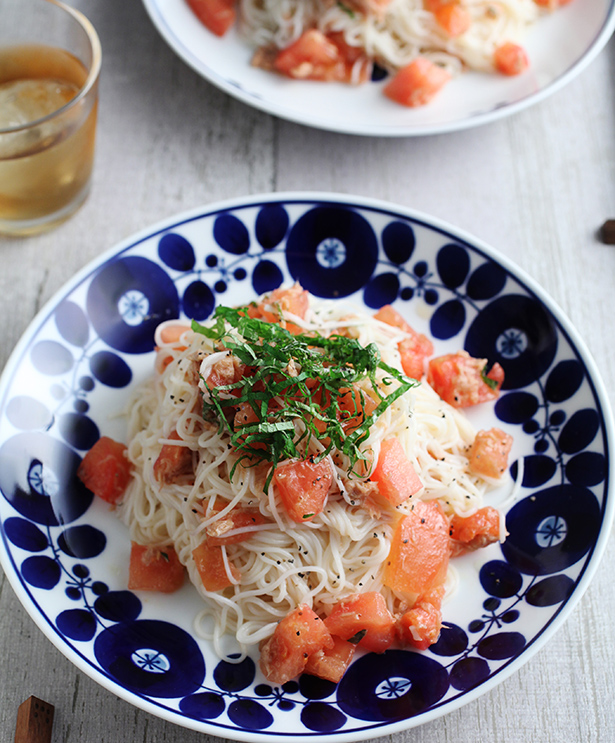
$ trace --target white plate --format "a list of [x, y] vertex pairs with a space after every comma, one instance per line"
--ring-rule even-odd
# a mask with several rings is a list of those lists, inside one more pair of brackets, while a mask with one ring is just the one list
[[193, 14], [184, 0], [143, 0], [151, 19], [171, 48], [198, 73], [218, 87], [247, 104], [279, 117], [318, 128], [345, 133], [380, 136], [413, 136], [455, 131], [487, 123], [511, 114], [539, 101], [559, 89], [589, 64], [608, 40], [615, 25], [615, 6], [612, 0], [576, 0], [539, 21], [530, 31], [525, 46], [531, 59], [531, 69], [525, 74], [512, 78], [469, 71], [448, 85], [428, 106], [410, 109], [391, 102], [382, 93], [383, 82], [366, 84], [358, 87], [339, 84], [289, 80], [250, 66], [251, 50], [232, 29], [222, 40], [210, 33]]
[[[278, 739], [348, 741], [391, 734], [436, 718], [485, 693], [517, 669], [556, 631], [586, 589], [608, 540], [614, 510], [611, 489], [613, 430], [607, 395], [585, 345], [552, 300], [521, 271], [484, 244], [440, 221], [379, 201], [327, 194], [272, 194], [214, 204], [170, 219], [126, 240], [80, 272], [40, 311], [13, 353], [0, 381], [0, 563], [23, 605], [49, 639], [85, 673], [122, 698], [152, 714], [211, 735], [260, 743]], [[504, 509], [509, 535], [505, 542], [455, 560], [460, 586], [444, 607], [445, 628], [438, 643], [426, 652], [392, 649], [381, 655], [359, 653], [339, 686], [305, 675], [278, 688], [268, 683], [258, 670], [256, 654], [238, 666], [219, 661], [209, 644], [193, 637], [192, 622], [202, 603], [191, 583], [169, 596], [126, 591], [129, 535], [110, 509], [82, 486], [74, 473], [82, 457], [100, 435], [125, 439], [122, 410], [133, 387], [153, 372], [153, 331], [158, 321], [184, 313], [203, 321], [216, 303], [239, 304], [294, 278], [319, 297], [345, 297], [372, 310], [391, 301], [418, 331], [432, 334], [437, 355], [464, 347], [475, 356], [502, 363], [507, 376], [497, 405], [482, 405], [467, 412], [477, 427], [499, 426], [514, 435], [510, 474], [522, 480], [516, 501], [502, 505], [508, 489], [489, 498]]]

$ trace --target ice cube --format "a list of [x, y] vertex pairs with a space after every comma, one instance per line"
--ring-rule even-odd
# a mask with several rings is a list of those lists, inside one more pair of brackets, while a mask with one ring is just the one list
[[58, 110], [75, 97], [78, 91], [77, 86], [66, 81], [49, 79], [25, 79], [11, 81], [0, 85], [0, 129], [20, 126], [40, 119]]

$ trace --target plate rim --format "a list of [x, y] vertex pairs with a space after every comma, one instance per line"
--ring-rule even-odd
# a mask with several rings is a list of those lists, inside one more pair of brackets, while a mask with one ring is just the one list
[[615, 0], [610, 0], [602, 26], [587, 49], [566, 70], [544, 87], [528, 94], [518, 101], [495, 107], [489, 111], [437, 125], [401, 126], [397, 127], [362, 124], [339, 124], [318, 117], [315, 112], [310, 115], [285, 108], [282, 104], [269, 102], [245, 91], [239, 85], [234, 85], [197, 58], [169, 26], [160, 7], [160, 0], [141, 0], [154, 27], [173, 52], [198, 75], [232, 97], [253, 108], [281, 119], [320, 130], [359, 136], [375, 136], [391, 138], [427, 136], [462, 131], [494, 122], [520, 112], [544, 100], [561, 89], [591, 64], [608, 42], [615, 29]]
[[[32, 339], [59, 302], [108, 261], [142, 242], [174, 227], [219, 213], [275, 202], [287, 203], [330, 204], [375, 210], [393, 216], [401, 216], [462, 241], [493, 259], [513, 275], [544, 304], [585, 364], [589, 381], [603, 416], [606, 451], [615, 454], [615, 427], [612, 408], [604, 382], [594, 359], [582, 337], [556, 301], [519, 265], [473, 234], [442, 219], [394, 202], [350, 194], [314, 191], [290, 191], [257, 194], [211, 202], [164, 218], [128, 236], [89, 261], [56, 291], [44, 304], [29, 323], [10, 355], [0, 376], [0, 409], [4, 408], [8, 383]], [[433, 707], [417, 716], [394, 722], [333, 733], [334, 739], [346, 742], [365, 740], [367, 733], [371, 738], [395, 734], [435, 720], [466, 705], [491, 691], [527, 663], [558, 631], [576, 607], [588, 588], [603, 558], [615, 518], [615, 499], [611, 495], [615, 482], [615, 468], [610, 461], [605, 483], [606, 491], [610, 496], [601, 506], [602, 526], [576, 582], [575, 591], [537, 635], [533, 636], [520, 655], [509, 660], [477, 687]], [[181, 727], [216, 736], [223, 734], [233, 740], [255, 743], [286, 737], [298, 743], [305, 743], [326, 734], [244, 730], [220, 724], [216, 725], [186, 717], [123, 687], [109, 677], [102, 668], [95, 667], [54, 627], [50, 618], [38, 609], [38, 603], [19, 580], [17, 569], [6, 543], [6, 536], [2, 528], [0, 535], [0, 566], [24, 609], [49, 641], [78, 669], [104, 688], [135, 707]]]

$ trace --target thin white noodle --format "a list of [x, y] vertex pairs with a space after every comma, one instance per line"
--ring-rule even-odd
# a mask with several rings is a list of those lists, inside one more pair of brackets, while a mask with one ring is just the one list
[[[381, 591], [391, 611], [399, 611], [400, 599], [382, 581], [395, 519], [411, 510], [411, 501], [379, 514], [368, 508], [359, 484], [364, 481], [348, 475], [351, 463], [340, 451], [328, 456], [335, 479], [323, 511], [310, 521], [298, 524], [288, 519], [273, 481], [264, 494], [265, 467], [243, 468], [218, 425], [203, 420], [199, 371], [211, 370], [213, 361], [225, 357], [206, 336], [187, 330], [178, 342], [162, 344], [158, 356], [165, 356], [155, 377], [139, 388], [128, 408], [128, 455], [135, 472], [117, 513], [129, 527], [131, 539], [142, 544], [173, 546], [205, 604], [196, 621], [196, 632], [210, 640], [222, 656], [225, 637], [234, 636], [241, 650], [235, 661], [242, 659], [252, 646], [271, 634], [277, 622], [300, 603], [307, 603], [324, 616], [340, 599], [361, 591]], [[476, 433], [464, 415], [442, 401], [425, 381], [392, 404], [372, 427], [362, 449], [374, 463], [384, 438], [396, 437], [412, 461], [424, 486], [416, 498], [439, 501], [447, 515], [470, 515], [483, 505], [484, 495], [493, 485], [469, 472], [466, 452]], [[385, 362], [401, 370], [401, 359], [397, 345], [406, 333], [377, 320], [342, 301], [312, 303], [305, 320], [292, 316], [292, 322], [323, 334], [336, 329], [358, 339], [363, 346], [376, 343]], [[258, 509], [266, 523], [226, 531], [227, 536], [250, 532], [250, 539], [223, 547], [224, 566], [232, 585], [222, 591], [206, 592], [192, 554], [221, 519], [237, 507]], [[157, 482], [153, 467], [163, 443], [190, 448], [194, 474], [181, 476], [171, 484]], [[307, 453], [320, 454], [323, 446], [313, 440]], [[233, 577], [232, 566], [241, 576], [240, 581]], [[168, 438], [175, 432], [181, 439]], [[232, 480], [228, 473], [236, 466]]]

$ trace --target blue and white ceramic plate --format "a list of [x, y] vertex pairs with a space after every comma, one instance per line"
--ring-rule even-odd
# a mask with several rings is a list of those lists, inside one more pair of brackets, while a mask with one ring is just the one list
[[[0, 556], [3, 567], [23, 605], [51, 641], [84, 672], [117, 695], [152, 714], [202, 732], [237, 740], [314, 739], [349, 741], [384, 735], [426, 722], [478, 697], [521, 666], [556, 631], [586, 588], [607, 541], [614, 510], [610, 487], [613, 432], [607, 398], [598, 374], [581, 340], [557, 307], [528, 277], [489, 247], [443, 223], [383, 202], [323, 194], [275, 194], [215, 204], [162, 223], [121, 244], [82, 271], [38, 315], [8, 362], [0, 387]], [[358, 654], [339, 686], [305, 675], [278, 688], [264, 680], [253, 657], [235, 666], [219, 660], [208, 644], [194, 637], [191, 624], [201, 602], [190, 583], [172, 596], [127, 591], [128, 533], [105, 503], [93, 497], [75, 477], [79, 461], [100, 435], [125, 438], [121, 412], [131, 390], [152, 372], [154, 329], [159, 321], [184, 316], [205, 320], [217, 303], [236, 305], [294, 279], [320, 298], [347, 298], [372, 310], [392, 302], [418, 331], [431, 334], [438, 354], [460, 349], [503, 365], [507, 377], [498, 402], [468, 411], [477, 427], [500, 426], [514, 436], [510, 477], [520, 488], [507, 504], [510, 487], [496, 492], [490, 501], [506, 510], [507, 541], [455, 561], [460, 586], [444, 607], [445, 627], [438, 642], [426, 652], [393, 649], [381, 654]]]
[[223, 39], [216, 37], [205, 28], [192, 12], [185, 0], [142, 0], [154, 25], [172, 50], [200, 75], [230, 95], [253, 107], [284, 119], [322, 129], [352, 134], [395, 137], [424, 135], [460, 130], [491, 122], [521, 110], [542, 100], [565, 85], [591, 62], [609, 39], [615, 26], [615, 4], [613, 0], [575, 0], [540, 19], [530, 30], [524, 43], [532, 66], [525, 74], [515, 77], [473, 72], [466, 72], [446, 86], [430, 104], [421, 108], [409, 109], [387, 99], [381, 91], [386, 81], [382, 78], [361, 86], [290, 80], [251, 66], [252, 50], [232, 28]]

